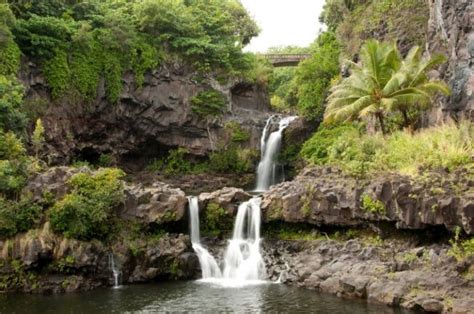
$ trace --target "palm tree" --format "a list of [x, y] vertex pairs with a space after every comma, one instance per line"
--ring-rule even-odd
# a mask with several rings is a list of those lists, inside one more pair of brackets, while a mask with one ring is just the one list
[[426, 59], [422, 59], [420, 47], [416, 46], [411, 49], [406, 58], [402, 60], [395, 44], [381, 43], [375, 40], [369, 40], [362, 47], [360, 53], [361, 64], [350, 62], [352, 69], [351, 75], [333, 88], [329, 97], [324, 119], [325, 123], [329, 123], [354, 120], [372, 115], [379, 121], [381, 130], [385, 133], [384, 119], [388, 113], [399, 111], [405, 119], [405, 124], [408, 123], [408, 110], [414, 108], [418, 110], [426, 109], [431, 102], [433, 95], [437, 92], [449, 94], [449, 87], [443, 81], [431, 81], [427, 75], [427, 71], [444, 62], [445, 58], [439, 55]]

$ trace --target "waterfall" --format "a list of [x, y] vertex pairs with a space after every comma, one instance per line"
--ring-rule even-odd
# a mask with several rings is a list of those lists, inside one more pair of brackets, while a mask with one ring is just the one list
[[220, 278], [222, 275], [217, 263], [213, 256], [200, 244], [200, 233], [199, 216], [199, 212], [198, 197], [188, 197], [190, 214], [191, 230], [191, 238], [192, 246], [198, 257], [202, 272], [202, 279], [215, 278]]
[[117, 267], [115, 263], [114, 257], [113, 253], [110, 253], [109, 256], [109, 267], [112, 272], [114, 280], [114, 288], [116, 288], [120, 287], [120, 280], [121, 272]]
[[274, 115], [268, 119], [262, 134], [261, 143], [261, 160], [258, 166], [257, 173], [257, 182], [256, 191], [266, 191], [269, 187], [277, 182], [277, 168], [276, 158], [279, 152], [283, 130], [296, 118], [295, 116], [285, 117], [280, 120], [278, 130], [271, 133], [266, 140], [268, 131], [271, 126], [271, 122], [274, 118]]
[[253, 198], [239, 206], [232, 237], [225, 252], [223, 274], [216, 261], [208, 251], [200, 245], [199, 224], [199, 212], [198, 201], [196, 197], [188, 197], [191, 223], [191, 239], [193, 247], [198, 257], [201, 267], [203, 280], [227, 286], [238, 286], [255, 283], [261, 283], [265, 275], [265, 266], [260, 251], [260, 224], [261, 220], [260, 215], [260, 207], [261, 199], [257, 197]]
[[261, 198], [255, 197], [246, 202], [242, 203], [239, 207], [234, 227], [233, 235], [226, 250], [225, 257], [224, 278], [237, 281], [254, 280], [261, 280], [265, 275], [265, 266], [260, 251], [260, 208]]

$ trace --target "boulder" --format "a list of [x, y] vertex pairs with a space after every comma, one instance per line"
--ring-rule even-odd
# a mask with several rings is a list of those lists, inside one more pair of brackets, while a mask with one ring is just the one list
[[225, 187], [221, 189], [210, 193], [201, 193], [199, 196], [199, 204], [200, 208], [206, 208], [208, 204], [212, 203], [219, 205], [219, 207], [226, 209], [227, 213], [234, 216], [237, 212], [238, 207], [241, 203], [246, 201], [250, 199], [251, 195], [246, 192], [242, 189], [231, 187]]
[[129, 219], [136, 220], [140, 222], [148, 224], [153, 223], [163, 223], [181, 220], [185, 216], [187, 205], [187, 200], [184, 192], [179, 189], [172, 188], [168, 185], [160, 182], [155, 182], [149, 188], [141, 185], [126, 184], [124, 192], [125, 194], [125, 199], [123, 207], [119, 212], [119, 216], [124, 219]]

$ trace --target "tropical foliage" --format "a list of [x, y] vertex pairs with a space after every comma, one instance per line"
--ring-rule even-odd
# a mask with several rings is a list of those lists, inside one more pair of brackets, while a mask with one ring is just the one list
[[324, 119], [327, 124], [338, 122], [351, 121], [370, 116], [378, 119], [382, 133], [386, 131], [384, 122], [387, 115], [399, 111], [405, 119], [403, 126], [409, 126], [410, 122], [408, 115], [409, 110], [422, 110], [428, 108], [434, 95], [438, 92], [449, 94], [449, 89], [445, 83], [441, 81], [430, 80], [427, 75], [427, 71], [444, 62], [445, 58], [439, 55], [423, 60], [421, 49], [416, 46], [412, 48], [406, 58], [402, 60], [395, 44], [381, 43], [375, 40], [370, 40], [365, 43], [360, 52], [361, 64], [351, 63], [352, 71], [350, 77], [343, 79], [341, 83], [333, 87], [329, 97]]
[[317, 132], [305, 143], [301, 152], [302, 157], [310, 163], [321, 165], [336, 165], [358, 178], [382, 172], [396, 172], [413, 176], [429, 170], [442, 169], [449, 171], [472, 164], [471, 157], [474, 153], [472, 143], [473, 127], [468, 121], [458, 125], [450, 124], [424, 129], [414, 134], [404, 131], [397, 131], [390, 135], [365, 135], [363, 129], [355, 126], [345, 125], [329, 129], [323, 128]]
[[[84, 100], [95, 99], [101, 78], [105, 78], [105, 93], [110, 102], [116, 102], [122, 90], [122, 77], [125, 72], [134, 72], [137, 88], [143, 83], [145, 72], [156, 67], [165, 60], [178, 59], [201, 71], [213, 71], [225, 76], [240, 76], [245, 77], [255, 64], [255, 59], [242, 52], [242, 47], [249, 43], [250, 39], [258, 33], [258, 27], [238, 0], [149, 0], [119, 1], [111, 0], [103, 1], [95, 0], [91, 1], [31, 0], [28, 1], [10, 1], [10, 5], [16, 17], [16, 21], [7, 4], [1, 4], [0, 15], [1, 29], [7, 36], [5, 49], [0, 48], [0, 56], [7, 54], [19, 57], [20, 51], [26, 56], [42, 65], [47, 80], [52, 92], [53, 97], [57, 99], [67, 94], [71, 99]], [[0, 74], [16, 72], [18, 65], [17, 61], [3, 64], [3, 57], [0, 66]], [[20, 58], [8, 58], [15, 61]]]
[[272, 97], [272, 106], [278, 110], [283, 111], [294, 111], [312, 121], [318, 121], [322, 120], [327, 93], [333, 79], [338, 76], [339, 70], [339, 62], [340, 46], [333, 32], [323, 32], [308, 49], [296, 49], [292, 47], [273, 49], [269, 51], [270, 53], [274, 51], [289, 53], [293, 53], [310, 52], [310, 58], [302, 62], [295, 68], [283, 68], [275, 69], [269, 86]]

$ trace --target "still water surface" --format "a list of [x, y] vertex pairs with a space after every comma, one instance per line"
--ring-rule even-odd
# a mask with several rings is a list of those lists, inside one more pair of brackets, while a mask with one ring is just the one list
[[393, 309], [383, 306], [369, 305], [362, 301], [344, 300], [331, 295], [321, 294], [314, 291], [277, 284], [268, 284], [249, 286], [238, 288], [225, 288], [208, 283], [189, 281], [187, 282], [169, 282], [152, 284], [124, 286], [118, 289], [101, 289], [88, 292], [46, 296], [42, 295], [12, 294], [0, 295], [0, 313], [86, 313], [90, 314], [101, 313], [146, 313], [169, 312], [197, 312], [204, 313], [232, 312], [310, 313], [329, 313], [334, 314], [343, 313], [360, 314], [364, 313], [377, 314], [410, 313], [399, 309]]

